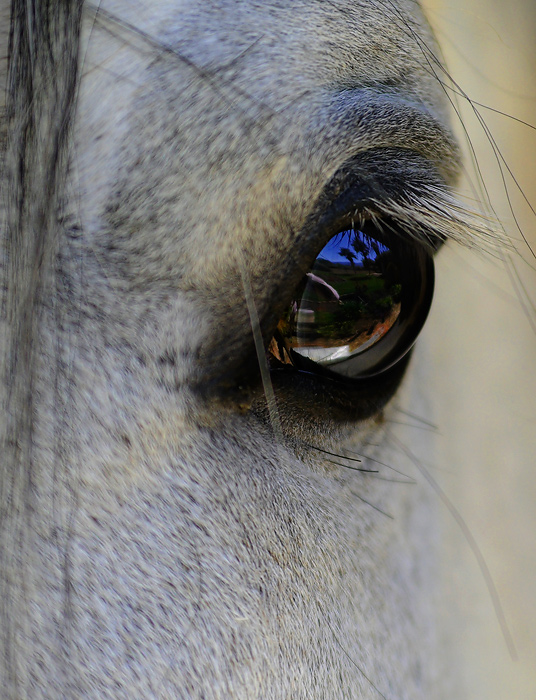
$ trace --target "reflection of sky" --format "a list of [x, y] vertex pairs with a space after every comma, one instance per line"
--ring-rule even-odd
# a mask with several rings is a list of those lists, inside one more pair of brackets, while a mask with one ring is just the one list
[[[373, 261], [377, 258], [376, 254], [368, 244], [370, 237], [355, 229], [350, 229], [341, 232], [332, 238], [322, 250], [317, 257], [332, 262], [346, 265], [350, 265], [348, 258], [340, 255], [341, 248], [346, 248], [355, 254], [354, 264], [360, 266], [363, 262], [363, 254], [355, 251], [351, 244], [356, 236], [368, 247], [368, 259]], [[384, 252], [389, 249], [377, 240], [376, 245], [380, 252]]]

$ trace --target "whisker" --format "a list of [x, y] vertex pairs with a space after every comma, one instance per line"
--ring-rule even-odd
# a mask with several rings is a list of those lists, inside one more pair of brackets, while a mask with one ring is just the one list
[[[510, 212], [517, 228], [524, 242], [534, 258], [536, 258], [536, 253], [527, 238], [520, 225], [511, 200], [511, 196], [501, 164], [503, 164], [514, 183], [518, 191], [521, 195], [534, 216], [536, 217], [536, 210], [528, 198], [508, 163], [486, 123], [483, 118], [473, 105], [473, 102], [467, 98], [491, 146], [498, 165]], [[530, 267], [534, 270], [536, 268]]]
[[[490, 145], [497, 164], [510, 212], [521, 238], [533, 257], [536, 258], [536, 253], [520, 224], [513, 205], [510, 192], [503, 168], [504, 167], [512, 179], [516, 188], [535, 217], [536, 211], [505, 158], [494, 137], [477, 107], [478, 105], [488, 110], [488, 107], [471, 99], [463, 89], [446, 70], [441, 62], [404, 19], [402, 15], [393, 6], [392, 13], [400, 18], [420, 48], [425, 59], [432, 73], [436, 78], [456, 113], [465, 135], [470, 152], [471, 160], [477, 174], [479, 186], [485, 196], [482, 198], [498, 220], [490, 198], [474, 147], [459, 110], [455, 105], [449, 94], [451, 91], [455, 96], [463, 97], [470, 106]], [[515, 292], [520, 302], [524, 314], [527, 319], [532, 330], [536, 335], [536, 306], [532, 301], [509, 255], [501, 251], [499, 255], [503, 260], [506, 271]], [[447, 76], [449, 83], [445, 83], [434, 68], [432, 62], [440, 72]], [[519, 121], [529, 128], [536, 128], [530, 124], [514, 118], [515, 121]], [[536, 269], [525, 260], [530, 269]], [[500, 227], [506, 236], [504, 226]], [[489, 109], [502, 114], [499, 110]], [[473, 185], [471, 178], [468, 178], [469, 182]]]
[[[408, 26], [424, 55], [433, 61], [441, 72], [445, 74], [456, 89], [455, 94], [463, 97], [471, 107], [491, 146], [499, 167], [499, 170], [510, 210], [517, 228], [524, 242], [535, 258], [536, 254], [518, 222], [511, 200], [509, 189], [504, 176], [501, 161], [509, 174], [518, 190], [533, 214], [536, 216], [536, 211], [526, 195], [505, 158], [494, 137], [482, 116], [476, 107], [479, 103], [471, 99], [456, 81], [446, 72], [445, 68], [429, 48]], [[453, 90], [452, 86], [442, 81], [432, 67], [428, 59], [431, 69], [446, 93], [447, 90]], [[480, 170], [478, 170], [481, 183], [485, 188], [484, 179]], [[532, 125], [526, 123], [526, 126], [535, 129]], [[486, 198], [490, 205], [489, 194]], [[462, 120], [458, 113], [458, 117]]]
[[391, 433], [390, 438], [397, 446], [412, 462], [451, 514], [467, 542], [477, 562], [492, 602], [499, 625], [512, 660], [517, 660], [517, 651], [509, 629], [499, 596], [489, 568], [477, 542], [460, 512], [436, 480], [425, 467], [415, 454], [401, 441]]
[[[480, 102], [471, 98], [471, 104], [482, 108], [493, 113], [495, 113], [517, 123], [518, 123], [532, 130], [536, 131], [536, 126], [526, 121], [508, 113]], [[468, 100], [467, 94], [466, 96], [463, 92], [459, 92], [450, 86], [447, 86], [453, 93]]]
[[521, 305], [523, 313], [527, 319], [534, 333], [536, 334], [536, 329], [535, 308], [531, 301], [527, 290], [520, 276], [515, 269], [515, 267], [511, 257], [506, 255], [504, 259], [504, 267], [516, 294], [518, 300]]
[[[310, 448], [315, 450], [329, 455], [334, 456], [342, 457], [342, 455], [323, 449], [305, 442], [301, 443]], [[355, 462], [362, 462], [362, 459], [347, 457], [349, 458], [344, 458]]]
[[[370, 477], [374, 479], [384, 481], [390, 483], [394, 483], [410, 485], [415, 485], [417, 482], [404, 479], [393, 479], [381, 476], [379, 470], [369, 470], [355, 467], [348, 465], [332, 460], [326, 459], [327, 462], [344, 468], [353, 471], [357, 471]], [[348, 458], [341, 455], [341, 458], [346, 459]]]
[[[397, 469], [390, 465], [375, 458], [363, 454], [362, 457], [367, 460], [385, 467], [398, 474], [406, 478], [409, 481], [406, 483], [416, 483], [410, 476]], [[350, 454], [359, 454], [348, 450], [344, 450], [350, 452]]]
[[[363, 473], [363, 474], [372, 475], [371, 478], [392, 483], [397, 483], [401, 484], [414, 485], [416, 482], [408, 477], [404, 479], [391, 479], [380, 475], [380, 471], [354, 467], [328, 459], [326, 461], [344, 468]], [[310, 444], [303, 442], [304, 445], [317, 451], [349, 461], [358, 462], [360, 463], [364, 460], [356, 458], [350, 457], [345, 455], [328, 451]], [[379, 463], [383, 466], [387, 466], [380, 462]]]
[[349, 491], [361, 501], [381, 514], [394, 521], [394, 516], [393, 516], [372, 503], [364, 498], [353, 490]]
[[412, 423], [404, 421], [398, 421], [394, 419], [384, 419], [385, 423], [393, 424], [408, 427], [427, 432], [438, 433], [438, 427], [431, 425], [419, 425]]
[[264, 391], [268, 408], [270, 420], [276, 441], [279, 445], [283, 445], [283, 433], [273, 385], [271, 380], [269, 367], [267, 361], [265, 348], [256, 307], [253, 296], [248, 273], [244, 266], [241, 266], [240, 270], [245, 299], [247, 305], [254, 342]]
[[351, 470], [361, 472], [361, 473], [376, 474], [380, 472], [377, 470], [369, 470], [361, 468], [354, 467], [350, 465], [346, 465], [340, 462], [334, 461], [335, 460], [326, 459], [325, 461], [332, 464]]
[[413, 486], [417, 484], [417, 482], [413, 480], [392, 478], [384, 477], [379, 472], [377, 476], [373, 475], [370, 478], [377, 480], [382, 481], [389, 483], [400, 484], [406, 485]]
[[398, 406], [394, 406], [395, 410], [411, 418], [413, 418], [423, 424], [431, 428], [435, 431], [439, 431], [439, 427], [433, 423], [427, 420], [416, 414], [409, 411]]
[[[325, 618], [326, 624], [332, 633], [335, 642], [349, 661], [354, 666], [370, 685], [378, 694], [384, 700], [389, 700], [376, 686], [372, 681], [365, 673], [358, 663], [352, 658], [340, 642], [338, 637], [335, 631], [329, 621]], [[325, 0], [328, 2], [330, 0]]]

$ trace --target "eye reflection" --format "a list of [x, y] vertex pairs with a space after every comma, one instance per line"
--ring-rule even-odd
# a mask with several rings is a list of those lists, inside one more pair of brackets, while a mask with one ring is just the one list
[[327, 369], [331, 373], [351, 378], [374, 374], [391, 365], [409, 350], [422, 326], [429, 308], [433, 283], [433, 264], [431, 258], [420, 245], [407, 243], [400, 236], [385, 233], [369, 222], [360, 229], [350, 228], [341, 231], [328, 242], [316, 259], [311, 270], [305, 277], [285, 316], [281, 319], [276, 333], [269, 347], [269, 355], [276, 364], [294, 365], [314, 372], [314, 365]]

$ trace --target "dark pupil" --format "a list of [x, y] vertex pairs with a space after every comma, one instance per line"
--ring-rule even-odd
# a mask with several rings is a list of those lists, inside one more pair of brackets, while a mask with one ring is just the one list
[[401, 282], [391, 250], [385, 244], [356, 229], [350, 229], [337, 235], [324, 247], [307, 276], [301, 298], [291, 309], [288, 320], [292, 327], [291, 346], [301, 355], [323, 365], [329, 365], [338, 360], [366, 350], [387, 334], [400, 314]]
[[406, 242], [398, 235], [385, 232], [369, 222], [362, 229], [350, 228], [337, 233], [321, 251], [299, 289], [286, 314], [281, 320], [269, 348], [270, 357], [277, 363], [289, 364], [314, 372], [314, 366], [350, 378], [375, 374], [397, 361], [408, 351], [423, 324], [429, 307], [433, 285], [433, 263], [422, 247]]

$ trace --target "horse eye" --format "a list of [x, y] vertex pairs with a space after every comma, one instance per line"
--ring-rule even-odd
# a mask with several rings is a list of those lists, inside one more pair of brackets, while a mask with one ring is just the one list
[[391, 222], [381, 227], [369, 221], [362, 226], [343, 228], [325, 245], [299, 287], [286, 313], [280, 321], [267, 352], [273, 368], [290, 365], [300, 370], [330, 375], [334, 378], [358, 379], [379, 374], [395, 364], [411, 349], [425, 321], [432, 299], [434, 276], [433, 260], [428, 250], [418, 242], [409, 240]]

